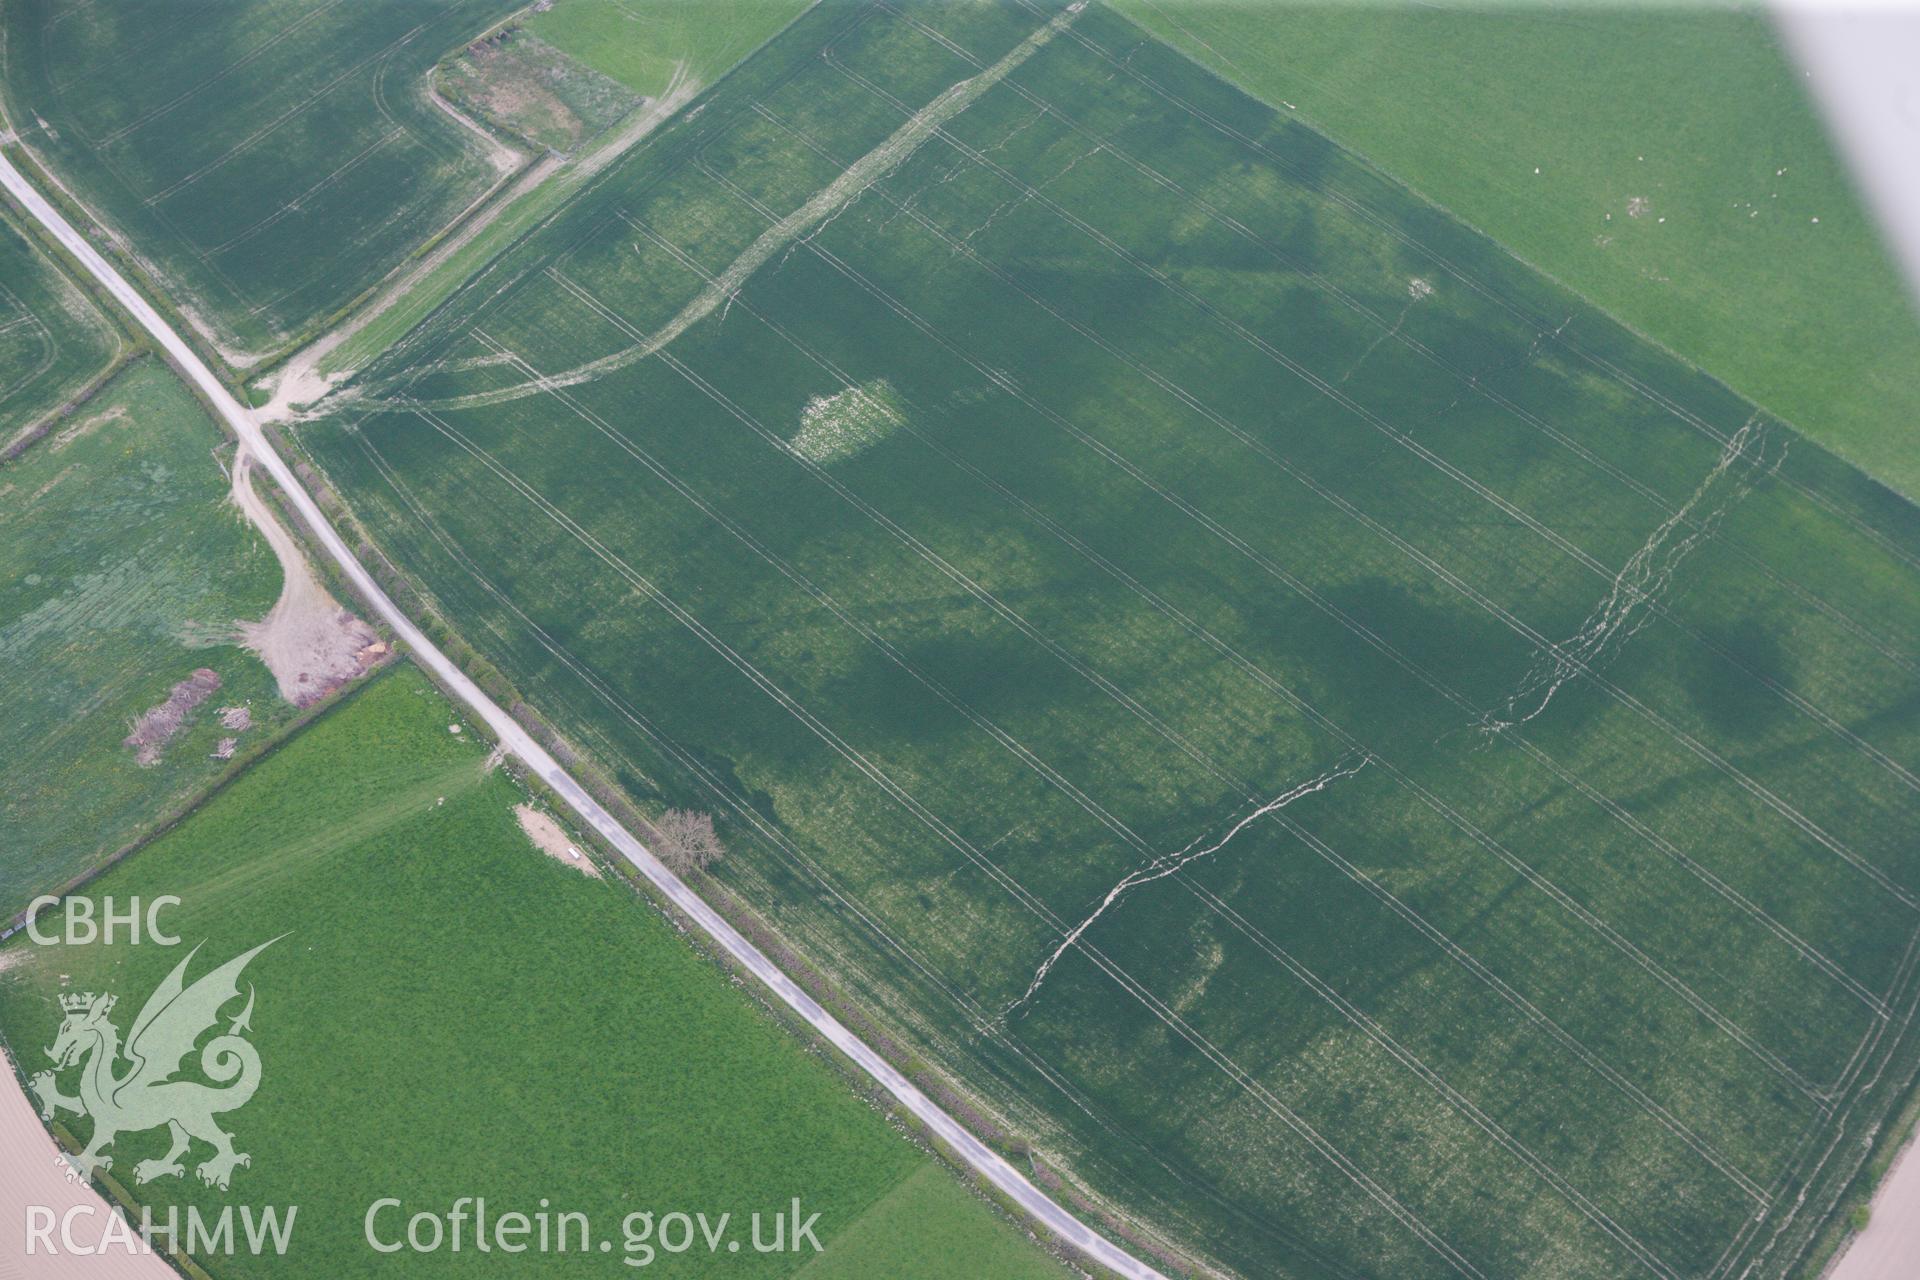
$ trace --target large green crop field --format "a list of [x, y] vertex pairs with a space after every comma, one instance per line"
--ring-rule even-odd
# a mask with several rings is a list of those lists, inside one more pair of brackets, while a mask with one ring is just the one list
[[511, 0], [382, 0], [344, 5], [317, 0], [268, 0], [264, 3], [92, 4], [84, 0], [6, 0], [0, 11], [6, 31], [3, 84], [11, 124], [81, 198], [132, 242], [173, 302], [237, 364], [282, 346], [360, 294], [484, 191], [494, 175], [471, 134], [428, 100], [426, 76], [443, 54], [515, 7]]
[[[892, 1129], [889, 1123], [617, 880], [591, 879], [535, 850], [511, 812], [528, 798], [467, 734], [449, 734], [452, 707], [411, 667], [375, 679], [162, 837], [88, 887], [94, 898], [181, 898], [160, 919], [185, 945], [30, 946], [21, 935], [0, 956], [0, 1024], [18, 1061], [34, 1072], [59, 1026], [61, 992], [114, 991], [122, 1029], [191, 945], [201, 946], [188, 979], [276, 937], [245, 972], [257, 997], [249, 1035], [263, 1065], [258, 1093], [220, 1121], [251, 1160], [224, 1194], [193, 1177], [199, 1147], [182, 1177], [136, 1182], [137, 1163], [165, 1152], [165, 1132], [121, 1134], [112, 1172], [164, 1222], [166, 1205], [299, 1206], [287, 1256], [204, 1258], [217, 1277], [625, 1274], [622, 1220], [635, 1211], [733, 1214], [736, 1238], [748, 1239], [750, 1217], [801, 1199], [824, 1251], [656, 1254], [645, 1274], [757, 1277], [842, 1275], [841, 1257], [873, 1267], [853, 1274], [971, 1280], [983, 1259], [1005, 1280], [1041, 1280], [1064, 1272], [1005, 1219]], [[362, 1235], [367, 1207], [388, 1196], [406, 1210], [375, 1222], [384, 1241], [415, 1211], [445, 1212], [461, 1196], [485, 1197], [492, 1212], [578, 1211], [619, 1251], [502, 1257], [475, 1251], [378, 1255]], [[948, 1251], [920, 1252], [919, 1232]], [[65, 1116], [83, 1141], [89, 1122]]]
[[1757, 6], [1565, 6], [1249, 4], [1231, 0], [1116, 0], [1118, 8], [1207, 66], [1334, 137], [1607, 309], [1907, 494], [1920, 499], [1920, 462], [1911, 444], [1920, 413], [1920, 320], [1764, 8]]
[[[0, 793], [0, 919], [97, 864], [205, 786], [227, 766], [210, 756], [224, 736], [249, 749], [289, 715], [266, 668], [235, 642], [235, 622], [265, 615], [280, 587], [281, 573], [271, 552], [228, 501], [227, 484], [212, 452], [224, 443], [201, 406], [162, 364], [150, 358], [129, 365], [74, 414], [0, 472], [0, 709], [0, 745], [7, 781]], [[223, 681], [148, 765], [123, 743], [135, 718], [168, 699], [170, 689], [204, 667]], [[245, 705], [254, 727], [238, 734], [218, 722], [219, 707]]]
[[1920, 924], [1920, 512], [1303, 126], [1216, 79], [1112, 12], [1013, 5], [818, 7], [474, 281], [299, 434], [380, 540], [523, 690], [639, 795], [721, 812], [734, 852], [720, 872], [916, 1044], [988, 1095], [1058, 1165], [1241, 1273], [1323, 1277], [1695, 1277], [1795, 1275], [1920, 1064], [1914, 946]]
[[0, 208], [0, 458], [23, 450], [36, 430], [102, 372], [124, 346], [120, 334], [15, 222], [10, 210]]

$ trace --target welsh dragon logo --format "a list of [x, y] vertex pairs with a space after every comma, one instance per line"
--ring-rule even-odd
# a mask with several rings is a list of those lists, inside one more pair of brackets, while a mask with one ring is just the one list
[[[232, 1138], [213, 1118], [241, 1107], [253, 1097], [262, 1076], [258, 1052], [242, 1035], [249, 1030], [255, 995], [249, 983], [245, 1007], [200, 1050], [200, 1071], [216, 1085], [174, 1078], [202, 1035], [219, 1021], [221, 1008], [238, 997], [241, 971], [276, 938], [242, 954], [187, 985], [184, 976], [199, 947], [182, 960], [146, 1001], [122, 1046], [118, 1030], [109, 1019], [117, 998], [110, 994], [78, 993], [60, 996], [64, 1019], [48, 1055], [56, 1065], [31, 1079], [43, 1120], [63, 1110], [91, 1117], [94, 1126], [85, 1150], [70, 1161], [82, 1179], [112, 1168], [112, 1157], [101, 1153], [118, 1135], [167, 1125], [172, 1143], [164, 1158], [140, 1160], [134, 1171], [137, 1183], [185, 1173], [181, 1160], [195, 1139], [213, 1147], [213, 1154], [196, 1168], [201, 1182], [227, 1190], [234, 1168], [251, 1164], [249, 1155], [235, 1151]], [[80, 1065], [77, 1097], [61, 1093], [56, 1073]]]

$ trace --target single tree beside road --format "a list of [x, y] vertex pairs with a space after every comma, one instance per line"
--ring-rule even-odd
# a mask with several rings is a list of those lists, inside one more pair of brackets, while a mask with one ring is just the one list
[[725, 849], [715, 832], [712, 816], [707, 813], [681, 809], [670, 809], [653, 825], [659, 838], [655, 851], [662, 861], [677, 874], [684, 877], [697, 871], [703, 872], [725, 855]]

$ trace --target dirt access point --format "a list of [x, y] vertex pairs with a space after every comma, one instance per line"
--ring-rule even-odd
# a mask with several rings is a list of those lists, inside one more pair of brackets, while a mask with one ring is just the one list
[[523, 803], [515, 806], [515, 814], [523, 831], [537, 848], [556, 860], [594, 878], [601, 878], [601, 873], [597, 865], [570, 841], [555, 819], [549, 815]]
[[254, 488], [251, 477], [253, 458], [243, 447], [236, 458], [232, 480], [232, 499], [272, 547], [284, 573], [280, 597], [263, 620], [239, 623], [240, 638], [245, 647], [259, 656], [274, 676], [281, 696], [296, 706], [306, 707], [371, 668], [389, 652], [372, 627], [339, 604], [319, 581], [298, 544]]

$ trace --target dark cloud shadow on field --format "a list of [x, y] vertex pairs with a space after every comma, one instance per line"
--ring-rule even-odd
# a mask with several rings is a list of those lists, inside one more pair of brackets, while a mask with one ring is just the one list
[[[1658, 726], [1645, 725], [1645, 732], [1668, 741], [1675, 766], [1639, 786], [1605, 788], [1614, 800], [1642, 814], [1662, 812], [1669, 806], [1699, 798], [1724, 788], [1730, 796], [1739, 796], [1738, 785], [1710, 761], [1689, 754], [1684, 747], [1665, 738]], [[1854, 750], [1811, 720], [1804, 720], [1804, 730], [1780, 746], [1742, 748], [1742, 743], [1710, 740], [1707, 744], [1732, 766], [1765, 786], [1777, 789], [1777, 780], [1806, 772], [1819, 758]], [[1909, 724], [1920, 710], [1920, 693], [1876, 714], [1868, 723], [1854, 726], [1855, 731], [1870, 736], [1872, 724]], [[1817, 857], [1825, 857], [1809, 838], [1793, 831], [1782, 822], [1782, 838], [1803, 843]], [[1802, 809], [1817, 822], [1829, 822], [1824, 813], [1805, 809], [1805, 798], [1786, 793], [1781, 799]], [[1753, 811], [1761, 822], [1771, 823], [1777, 820], [1759, 800], [1753, 800]], [[1868, 770], [1880, 767], [1870, 762], [1863, 762]], [[1844, 806], [1844, 796], [1835, 800]]]
[[[1049, 719], [1074, 716], [1076, 708], [1107, 699], [1096, 687], [1076, 676], [1027, 637], [987, 618], [951, 615], [986, 610], [957, 588], [945, 601], [902, 602], [897, 614], [883, 619], [867, 608], [861, 611], [907, 665], [945, 689], [976, 714], [1020, 736], [1016, 726], [1042, 708]], [[811, 698], [825, 705], [857, 707], [870, 732], [918, 756], [963, 739], [972, 739], [991, 751], [1001, 750], [989, 736], [877, 646], [863, 640], [848, 648], [840, 668], [819, 678]]]
[[[1120, 341], [1112, 324], [1118, 319], [1134, 315], [1151, 316], [1167, 307], [1168, 297], [1163, 286], [1129, 264], [1088, 242], [1091, 250], [1087, 255], [1050, 253], [1026, 259], [1016, 254], [997, 261], [1024, 289], [1046, 300], [1054, 309], [1111, 341]], [[1052, 342], [1080, 348], [1087, 341], [1031, 303], [1019, 300], [1034, 315], [1047, 322]], [[1088, 281], [1096, 281], [1098, 312], [1088, 312], [1087, 301], [1094, 295]]]
[[1308, 190], [1323, 191], [1333, 170], [1346, 159], [1346, 153], [1328, 137], [1296, 121], [1276, 117], [1274, 130], [1262, 141], [1268, 149], [1284, 157], [1286, 176], [1296, 185]]
[[[1435, 584], [1418, 591], [1398, 580], [1372, 575], [1327, 589], [1323, 593], [1333, 606], [1380, 637], [1416, 665], [1482, 709], [1496, 708], [1525, 675], [1528, 651], [1494, 618]], [[1377, 696], [1377, 681], [1368, 679], [1368, 668], [1358, 669], [1351, 697], [1362, 704]], [[1375, 669], [1392, 667], [1391, 660], [1356, 635], [1353, 643], [1375, 659]], [[1450, 708], [1446, 716], [1461, 728], [1472, 728], [1472, 719], [1464, 709]]]
[[[1199, 267], [1292, 279], [1302, 270], [1321, 268], [1322, 241], [1318, 211], [1308, 202], [1294, 202], [1284, 208], [1284, 217], [1274, 217], [1266, 210], [1254, 207], [1240, 208], [1228, 201], [1212, 200], [1223, 213], [1244, 225], [1251, 236], [1237, 232], [1194, 208], [1192, 227], [1205, 237], [1203, 242], [1191, 234], [1172, 241], [1173, 249], [1165, 258], [1166, 266]], [[1237, 163], [1228, 171], [1233, 179], [1256, 175], [1272, 168], [1249, 160]]]
[[[1750, 615], [1742, 618], [1694, 624], [1707, 643], [1682, 642], [1679, 677], [1694, 710], [1716, 734], [1735, 741], [1767, 730], [1798, 713], [1778, 695], [1764, 687], [1750, 672], [1759, 672], [1791, 691], [1796, 685], [1791, 657], [1764, 619]], [[1713, 652], [1709, 645], [1733, 655], [1739, 666]]]

